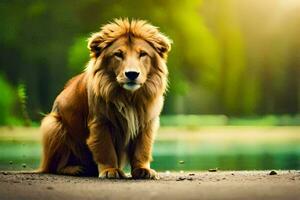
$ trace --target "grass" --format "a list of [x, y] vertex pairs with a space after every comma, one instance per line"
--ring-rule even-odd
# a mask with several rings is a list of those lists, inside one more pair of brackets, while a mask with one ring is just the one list
[[179, 127], [186, 126], [190, 127], [207, 126], [223, 126], [227, 125], [234, 126], [300, 126], [300, 114], [292, 116], [293, 115], [268, 115], [264, 116], [242, 117], [229, 117], [225, 115], [167, 115], [161, 116], [161, 126]]
[[[229, 117], [225, 115], [161, 115], [160, 120], [161, 127], [187, 127], [191, 128], [196, 127], [194, 128], [205, 126], [300, 126], [300, 113], [295, 115], [272, 115], [245, 117]], [[15, 118], [7, 119], [8, 123], [5, 125], [13, 127], [22, 126], [26, 124], [24, 120]], [[30, 121], [30, 127], [40, 127], [40, 121]]]

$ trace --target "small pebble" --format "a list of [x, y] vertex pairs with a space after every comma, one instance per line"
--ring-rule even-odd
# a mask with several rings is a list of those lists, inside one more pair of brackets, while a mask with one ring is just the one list
[[188, 177], [187, 180], [192, 181], [194, 179], [192, 177]]
[[52, 190], [53, 190], [53, 187], [49, 186], [45, 189]]
[[20, 183], [20, 181], [14, 180], [13, 179], [13, 183]]
[[168, 175], [170, 174], [170, 171], [169, 172], [168, 170], [164, 172]]
[[277, 172], [273, 170], [268, 174], [271, 175], [277, 175]]
[[184, 171], [182, 170], [180, 170], [180, 173], [184, 173]]
[[194, 173], [190, 173], [189, 176], [195, 176], [195, 174]]
[[3, 175], [8, 175], [8, 173], [6, 172], [2, 172]]
[[26, 164], [24, 162], [22, 165], [23, 168], [26, 168]]
[[13, 163], [13, 161], [9, 161], [9, 164], [12, 165]]
[[175, 180], [177, 181], [182, 181], [186, 179], [185, 177], [180, 177]]
[[178, 164], [184, 164], [186, 162], [182, 160], [178, 162], [180, 163]]
[[212, 172], [217, 172], [219, 170], [216, 168], [214, 169], [210, 169], [207, 171]]

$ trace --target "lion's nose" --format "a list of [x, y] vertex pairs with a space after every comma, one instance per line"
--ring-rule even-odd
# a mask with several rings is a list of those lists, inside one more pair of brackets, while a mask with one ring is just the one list
[[127, 71], [126, 73], [125, 71], [125, 75], [129, 80], [133, 81], [138, 77], [140, 73], [135, 71]]

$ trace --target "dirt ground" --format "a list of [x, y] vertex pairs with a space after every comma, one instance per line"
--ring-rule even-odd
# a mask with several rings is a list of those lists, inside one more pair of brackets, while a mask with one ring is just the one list
[[198, 172], [170, 173], [160, 173], [161, 180], [105, 180], [94, 177], [78, 177], [54, 175], [13, 172], [0, 172], [0, 199], [4, 200], [23, 199], [70, 199], [74, 200], [79, 199], [139, 199], [161, 199], [165, 200], [170, 199], [249, 199], [300, 199], [300, 171], [276, 171], [276, 175], [270, 175], [270, 171], [236, 171]]

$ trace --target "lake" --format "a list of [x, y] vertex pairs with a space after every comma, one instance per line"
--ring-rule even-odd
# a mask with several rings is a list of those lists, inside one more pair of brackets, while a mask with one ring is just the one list
[[[218, 168], [220, 170], [257, 170], [280, 169], [300, 169], [300, 127], [288, 127], [272, 126], [268, 127], [240, 126], [218, 126], [214, 127], [182, 127], [178, 128], [166, 127], [162, 127], [159, 131], [154, 147], [153, 156], [154, 160], [151, 165], [155, 169], [159, 171], [188, 171], [205, 170]], [[38, 167], [41, 152], [40, 135], [37, 128], [0, 128], [0, 170], [32, 170]]]

